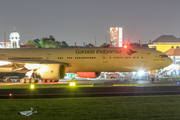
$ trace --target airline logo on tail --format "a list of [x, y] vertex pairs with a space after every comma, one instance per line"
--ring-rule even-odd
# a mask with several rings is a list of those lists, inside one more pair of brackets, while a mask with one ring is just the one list
[[131, 55], [137, 52], [138, 51], [134, 51], [130, 49], [126, 49], [126, 53], [129, 55]]

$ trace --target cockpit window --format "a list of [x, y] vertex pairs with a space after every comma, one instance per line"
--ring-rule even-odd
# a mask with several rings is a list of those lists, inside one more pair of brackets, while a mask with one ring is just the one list
[[160, 58], [168, 57], [168, 55], [159, 55], [159, 59]]

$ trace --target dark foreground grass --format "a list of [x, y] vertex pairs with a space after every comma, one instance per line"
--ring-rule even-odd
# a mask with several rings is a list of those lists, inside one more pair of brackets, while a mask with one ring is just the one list
[[[0, 89], [25, 89], [23, 88], [27, 89], [25, 88], [29, 89], [31, 84], [30, 83], [24, 84], [15, 84], [11, 83], [7, 85], [0, 85]], [[65, 87], [69, 87], [69, 84], [34, 84], [35, 86], [35, 88], [58, 88]], [[77, 87], [94, 87], [91, 85], [77, 85]]]
[[[28, 83], [26, 84], [11, 84], [11, 83], [7, 85], [0, 85], [0, 89], [16, 89], [23, 88], [21, 89], [26, 88], [24, 89], [29, 88], [30, 88], [30, 85], [32, 85]], [[35, 86], [35, 88], [55, 88], [66, 87], [70, 86], [67, 84], [34, 84]]]
[[1, 105], [0, 114], [0, 120], [24, 120], [24, 116], [18, 114], [18, 111], [23, 111], [30, 110], [30, 108], [35, 108], [33, 109], [39, 113], [30, 116], [30, 120], [94, 120], [98, 119], [105, 120], [103, 119], [110, 120], [180, 120], [180, 96], [139, 96], [137, 97], [98, 97], [76, 98], [67, 98], [45, 99], [0, 99], [0, 107]]

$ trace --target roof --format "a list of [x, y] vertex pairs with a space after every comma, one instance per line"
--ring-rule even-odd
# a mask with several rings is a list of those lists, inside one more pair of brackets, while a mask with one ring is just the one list
[[180, 42], [180, 40], [174, 36], [172, 35], [163, 35], [159, 37], [153, 41], [153, 43], [156, 42]]
[[166, 51], [165, 54], [172, 56], [180, 56], [180, 49], [170, 49]]
[[10, 37], [17, 37], [15, 36], [20, 37], [19, 33], [15, 31], [14, 31], [10, 33]]

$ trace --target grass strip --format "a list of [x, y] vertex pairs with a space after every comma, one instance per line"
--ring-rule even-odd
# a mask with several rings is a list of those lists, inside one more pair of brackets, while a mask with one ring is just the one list
[[180, 117], [180, 95], [175, 96], [168, 95], [164, 96], [143, 96], [121, 97], [97, 97], [75, 98], [71, 98], [39, 99], [0, 99], [1, 108], [0, 111], [0, 120], [11, 120], [9, 119], [17, 120], [23, 120], [24, 116], [18, 114], [19, 111], [23, 111], [30, 110], [30, 108], [35, 108], [33, 109], [39, 113], [30, 116], [30, 119], [35, 120], [101, 120], [105, 120], [103, 119], [110, 120], [178, 120]]

